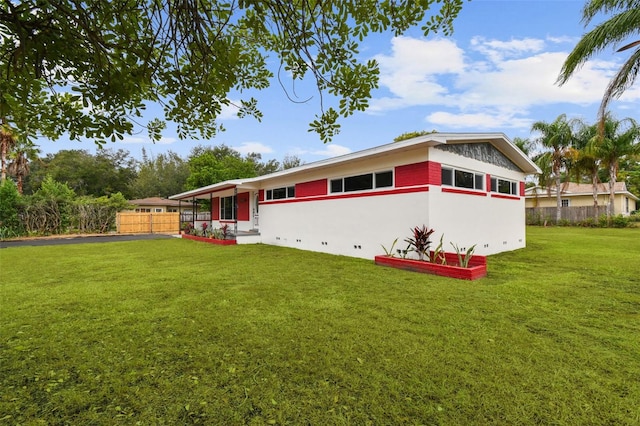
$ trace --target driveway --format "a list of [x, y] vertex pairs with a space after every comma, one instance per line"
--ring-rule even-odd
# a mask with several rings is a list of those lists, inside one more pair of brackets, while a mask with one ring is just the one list
[[29, 238], [4, 241], [0, 241], [0, 248], [5, 248], [27, 246], [37, 246], [56, 245], [70, 244], [101, 243], [129, 241], [143, 240], [166, 239], [180, 236], [160, 234], [133, 234], [121, 235], [107, 234], [109, 235], [67, 236], [62, 236], [39, 238]]

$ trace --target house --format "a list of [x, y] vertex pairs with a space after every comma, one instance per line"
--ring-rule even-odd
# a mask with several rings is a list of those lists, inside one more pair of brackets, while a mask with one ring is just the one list
[[157, 197], [151, 197], [142, 199], [128, 200], [129, 205], [135, 206], [135, 212], [148, 213], [159, 213], [185, 211], [186, 209], [191, 210], [191, 205], [174, 200]]
[[212, 212], [209, 226], [216, 227], [227, 223], [237, 236], [238, 244], [254, 242], [371, 259], [398, 239], [397, 248], [405, 248], [404, 239], [410, 236], [410, 228], [425, 225], [434, 230], [434, 246], [443, 234], [445, 249], [452, 249], [450, 241], [462, 249], [476, 245], [475, 254], [487, 255], [525, 247], [524, 180], [526, 175], [540, 172], [536, 165], [502, 133], [477, 134], [434, 133], [312, 163], [254, 178], [225, 181], [172, 196], [170, 199], [191, 203], [197, 199], [209, 200]]
[[[589, 207], [594, 205], [593, 188], [592, 184], [574, 183], [566, 182], [561, 185], [561, 199], [562, 207]], [[554, 185], [550, 188], [542, 188], [536, 185], [535, 187], [527, 188], [525, 192], [525, 204], [526, 208], [532, 208], [537, 207], [541, 208], [552, 207], [557, 207], [556, 189]], [[628, 191], [625, 182], [616, 182], [614, 188], [615, 193], [614, 204], [614, 213], [626, 216], [639, 208], [639, 197]], [[609, 203], [609, 187], [608, 183], [599, 183], [597, 186], [597, 200], [598, 206], [607, 206]]]

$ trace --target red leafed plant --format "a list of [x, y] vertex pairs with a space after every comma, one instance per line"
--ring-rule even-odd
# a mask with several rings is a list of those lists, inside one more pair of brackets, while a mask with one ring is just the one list
[[417, 226], [411, 230], [412, 232], [412, 237], [405, 239], [405, 242], [407, 242], [411, 251], [415, 251], [418, 255], [419, 260], [425, 260], [425, 256], [428, 255], [430, 244], [431, 246], [430, 236], [435, 232], [434, 229], [429, 229], [424, 224], [421, 228]]

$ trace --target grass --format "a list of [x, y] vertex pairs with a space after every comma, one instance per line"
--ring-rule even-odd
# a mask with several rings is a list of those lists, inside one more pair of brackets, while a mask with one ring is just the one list
[[528, 248], [488, 258], [489, 276], [474, 283], [380, 267], [369, 261], [262, 245], [223, 247], [178, 239], [115, 243], [0, 249], [0, 424], [252, 424], [377, 425], [381, 424], [640, 425], [640, 229], [528, 228]]

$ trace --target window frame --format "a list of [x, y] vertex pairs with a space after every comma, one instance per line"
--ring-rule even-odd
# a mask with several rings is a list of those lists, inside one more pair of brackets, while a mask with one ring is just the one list
[[295, 185], [288, 185], [290, 186], [278, 187], [265, 190], [265, 201], [274, 201], [286, 199], [291, 198], [295, 198]]
[[[508, 196], [518, 196], [519, 192], [518, 188], [519, 188], [518, 182], [511, 179], [500, 178], [500, 177], [491, 176], [490, 192]], [[508, 189], [508, 193], [501, 189], [505, 187], [505, 184]]]
[[[477, 172], [466, 169], [447, 166], [441, 166], [441, 185], [455, 188], [459, 188], [463, 190], [480, 191], [485, 191], [486, 173]], [[458, 178], [465, 175], [471, 175], [464, 177], [468, 180], [470, 179], [471, 186], [462, 184], [465, 182]]]
[[[219, 220], [222, 221], [236, 220], [235, 215], [236, 217], [236, 209], [235, 207], [237, 200], [236, 196], [228, 196], [224, 197], [220, 197], [219, 202]], [[231, 208], [230, 209], [230, 217], [225, 213], [228, 213], [227, 209]], [[230, 206], [227, 205], [230, 203]]]
[[[395, 183], [394, 180], [394, 169], [384, 169], [381, 170], [353, 175], [339, 177], [337, 178], [329, 179], [329, 192], [332, 194], [372, 191], [377, 189], [388, 188], [393, 188]], [[349, 188], [349, 182], [359, 178], [366, 179], [371, 183], [369, 184], [354, 188], [353, 187]]]

